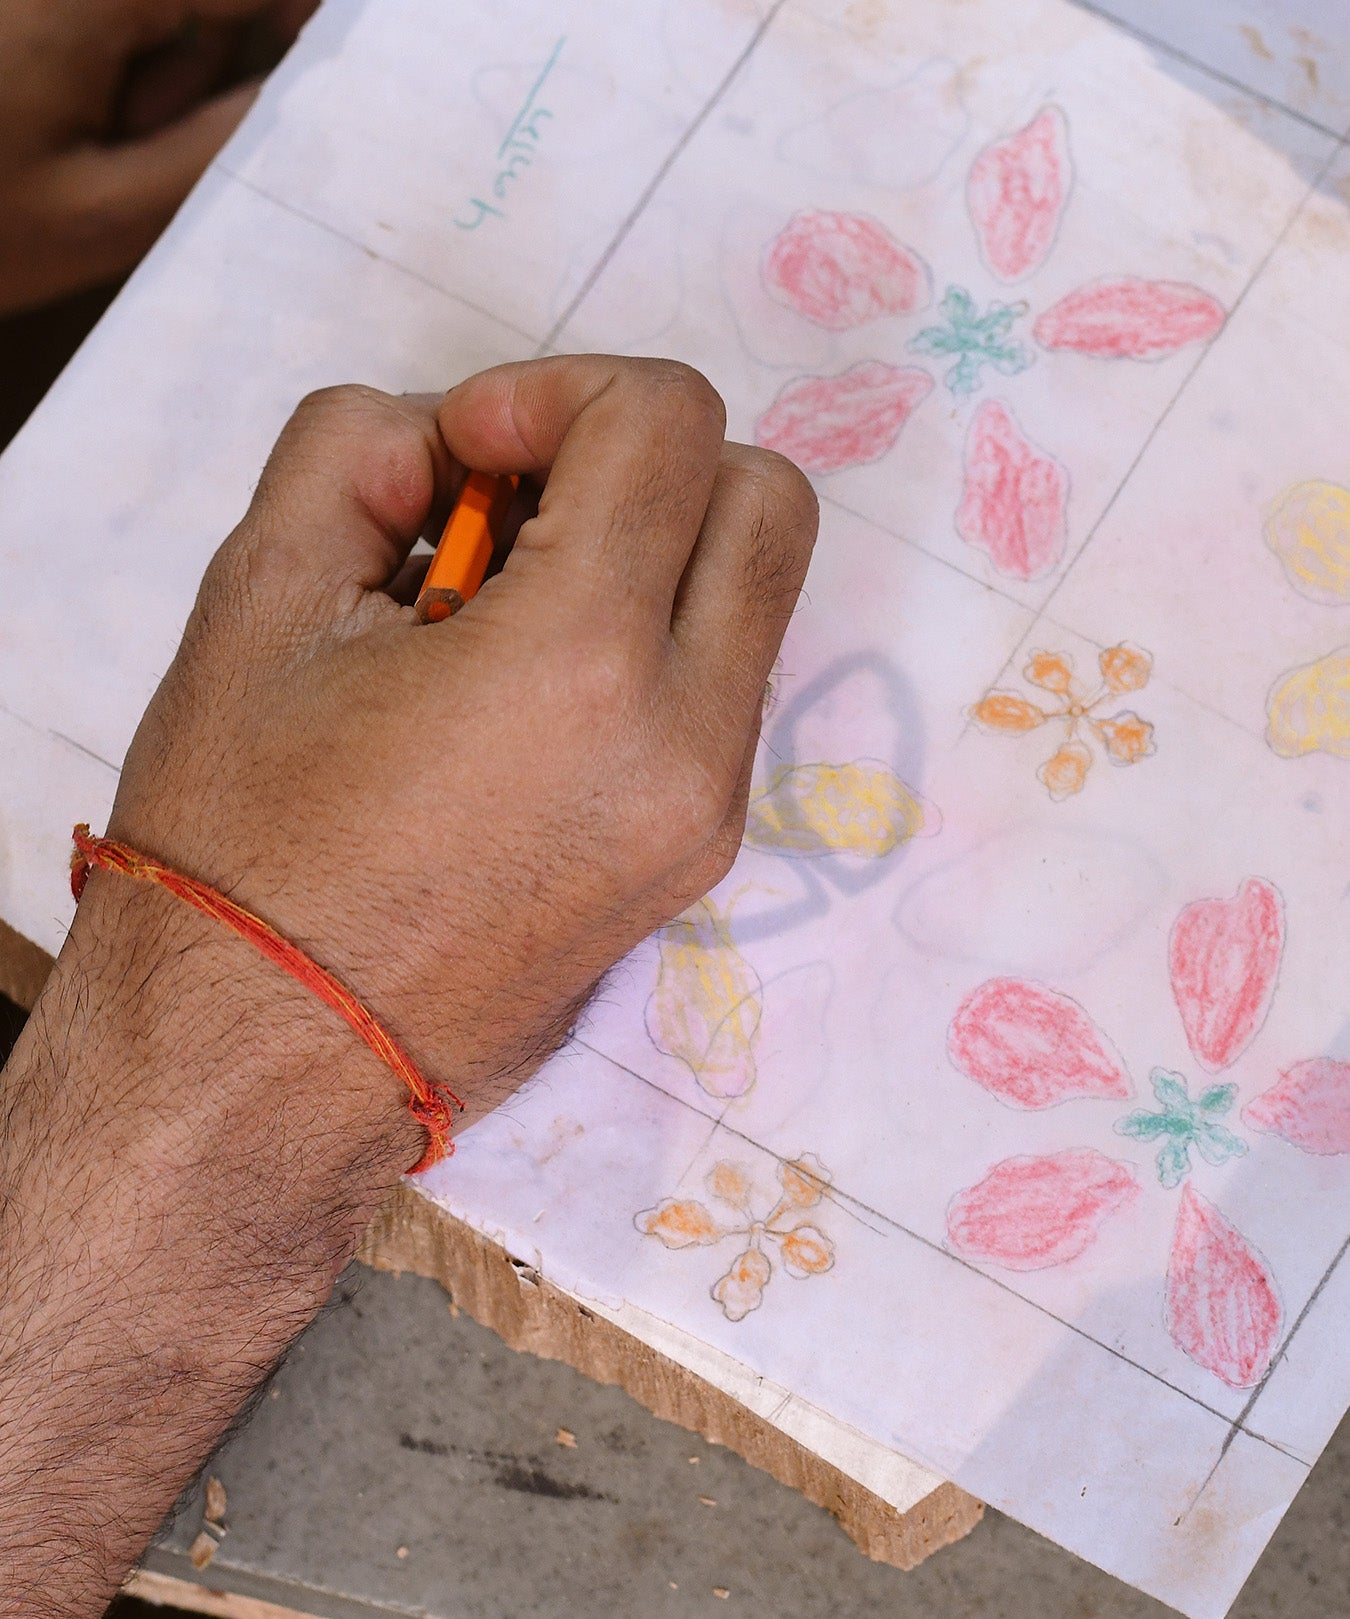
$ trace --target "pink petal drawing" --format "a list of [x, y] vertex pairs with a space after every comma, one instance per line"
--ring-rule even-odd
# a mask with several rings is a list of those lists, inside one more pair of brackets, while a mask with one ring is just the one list
[[964, 483], [956, 520], [957, 532], [966, 543], [984, 550], [1001, 573], [1027, 582], [1056, 566], [1064, 554], [1069, 477], [1063, 466], [1028, 440], [1005, 403], [990, 398], [979, 406], [968, 430], [964, 454]]
[[763, 282], [770, 295], [814, 323], [833, 331], [842, 331], [884, 316], [909, 314], [927, 305], [931, 296], [930, 270], [919, 256], [896, 240], [879, 222], [864, 215], [820, 210], [798, 213], [772, 242], [763, 264]]
[[1243, 1110], [1242, 1118], [1251, 1129], [1279, 1136], [1308, 1153], [1323, 1155], [1350, 1153], [1350, 1062], [1326, 1058], [1298, 1061], [1282, 1073], [1276, 1085], [1259, 1096]]
[[787, 384], [756, 425], [756, 443], [784, 454], [807, 472], [825, 473], [876, 460], [892, 448], [911, 413], [929, 395], [935, 383], [924, 369], [891, 366], [879, 361], [864, 361], [835, 376], [797, 379]]
[[1071, 187], [1072, 171], [1066, 119], [1060, 108], [1050, 104], [1020, 131], [985, 148], [974, 160], [967, 181], [967, 203], [985, 261], [996, 275], [1007, 281], [1019, 280], [1042, 264], [1054, 242]]
[[1072, 291], [1038, 318], [1034, 326], [1035, 339], [1048, 349], [1068, 349], [1096, 357], [1153, 360], [1168, 356], [1191, 343], [1210, 341], [1223, 326], [1227, 312], [1211, 295], [1190, 284], [1122, 276], [1094, 283]]
[[978, 1184], [958, 1194], [948, 1207], [947, 1233], [953, 1250], [970, 1259], [991, 1261], [1014, 1270], [1031, 1270], [1060, 1265], [1077, 1257], [1096, 1240], [1102, 1222], [1112, 1213], [1131, 1204], [1141, 1189], [1130, 1167], [1084, 1147], [1042, 1157], [1014, 1157], [996, 1164]]
[[956, 1067], [1007, 1104], [1026, 1109], [1041, 1109], [1078, 1097], [1129, 1098], [1133, 1088], [1120, 1060], [1082, 1007], [1067, 996], [1026, 981], [1000, 977], [983, 983], [963, 1000], [949, 1028], [948, 1052]]
[[1175, 1343], [1192, 1359], [1236, 1389], [1256, 1385], [1266, 1371], [1281, 1334], [1282, 1310], [1268, 1265], [1226, 1218], [1187, 1183], [1182, 1193], [1167, 1276], [1164, 1322]]
[[1182, 910], [1172, 930], [1168, 949], [1172, 988], [1191, 1050], [1202, 1065], [1213, 1073], [1230, 1065], [1250, 1043], [1266, 1018], [1277, 977], [1283, 946], [1283, 904], [1279, 892], [1265, 879], [1246, 879], [1232, 900], [1213, 898], [1196, 901]]

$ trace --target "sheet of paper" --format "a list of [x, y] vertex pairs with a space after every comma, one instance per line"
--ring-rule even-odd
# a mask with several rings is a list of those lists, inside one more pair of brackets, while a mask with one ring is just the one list
[[704, 368], [726, 396], [733, 434], [782, 448], [813, 472], [822, 501], [822, 540], [776, 676], [743, 857], [722, 888], [618, 969], [570, 1048], [512, 1105], [475, 1128], [422, 1190], [606, 1312], [816, 1436], [906, 1504], [940, 1473], [1197, 1619], [1223, 1614], [1349, 1399], [1350, 920], [1345, 867], [1350, 778], [1350, 66], [1316, 5], [1232, 0], [1183, 26], [1120, 0], [1120, 24], [1060, 0], [629, 0], [622, 4], [330, 0], [260, 106], [0, 467], [0, 746], [19, 765], [0, 794], [0, 915], [51, 949], [63, 934], [68, 826], [107, 813], [123, 748], [173, 648], [206, 558], [243, 508], [268, 445], [301, 392], [340, 379], [427, 390], [492, 362], [556, 348], [672, 353]]

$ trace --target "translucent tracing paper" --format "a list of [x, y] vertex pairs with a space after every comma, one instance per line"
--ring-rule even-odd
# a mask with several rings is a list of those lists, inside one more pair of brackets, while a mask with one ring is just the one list
[[342, 379], [424, 391], [502, 359], [585, 348], [677, 355], [706, 371], [727, 398], [731, 434], [780, 449], [813, 474], [822, 502], [821, 542], [774, 681], [742, 857], [730, 879], [616, 970], [568, 1048], [517, 1100], [473, 1129], [421, 1190], [644, 1338], [704, 1372], [907, 1506], [943, 1475], [1198, 1619], [1222, 1615], [1348, 1403], [1350, 1183], [1350, 273], [1350, 26], [1321, 5], [1107, 6], [1118, 21], [1054, 0], [667, 0], [330, 0], [247, 124], [0, 467], [0, 742], [15, 767], [0, 796], [0, 915], [50, 949], [63, 937], [68, 826], [107, 813], [123, 748], [175, 644], [206, 559], [243, 509], [264, 454], [300, 393]]

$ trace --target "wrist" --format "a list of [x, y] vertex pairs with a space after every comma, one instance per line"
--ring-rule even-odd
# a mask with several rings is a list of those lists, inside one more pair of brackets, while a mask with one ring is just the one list
[[0, 1083], [0, 1498], [0, 1564], [8, 1570], [0, 1614], [100, 1612], [123, 1572], [230, 1417], [324, 1300], [380, 1195], [416, 1153], [421, 1133], [407, 1115], [396, 1080], [327, 1008], [238, 939], [162, 891], [107, 873], [93, 874], [66, 946]]
[[331, 1009], [237, 935], [153, 885], [98, 871], [92, 874], [65, 947], [33, 1017], [37, 1126], [68, 1134], [96, 1120], [99, 1154], [160, 1187], [224, 1161], [247, 1167], [269, 1199], [301, 1198], [309, 1209], [366, 1207], [420, 1152], [421, 1132], [408, 1115], [403, 1087]]

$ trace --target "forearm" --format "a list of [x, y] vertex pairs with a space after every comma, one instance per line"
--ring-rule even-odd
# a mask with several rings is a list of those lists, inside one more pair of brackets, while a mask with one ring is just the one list
[[399, 1106], [397, 1083], [330, 1011], [233, 937], [161, 892], [104, 875], [92, 879], [74, 931], [0, 1084], [0, 1616], [96, 1615], [228, 1420], [323, 1301], [379, 1194], [419, 1152], [419, 1132]]

